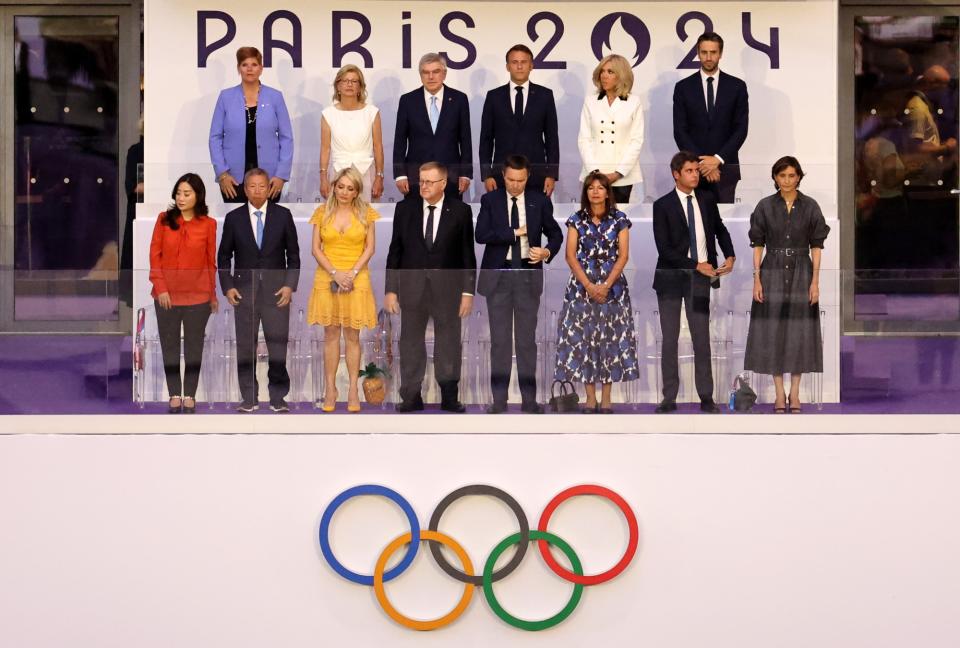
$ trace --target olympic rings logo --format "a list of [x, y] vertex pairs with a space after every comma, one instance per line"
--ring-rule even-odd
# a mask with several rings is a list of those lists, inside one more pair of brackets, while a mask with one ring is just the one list
[[[421, 529], [416, 514], [408, 501], [395, 491], [382, 485], [366, 484], [352, 487], [338, 494], [323, 512], [319, 528], [319, 541], [323, 556], [332, 569], [346, 580], [363, 585], [373, 586], [378, 603], [393, 620], [407, 628], [424, 631], [438, 629], [456, 620], [469, 607], [475, 587], [481, 586], [488, 605], [499, 618], [514, 627], [530, 631], [543, 630], [557, 625], [570, 616], [579, 603], [585, 586], [597, 585], [613, 579], [625, 570], [635, 555], [639, 539], [638, 523], [630, 506], [619, 494], [603, 486], [586, 484], [570, 487], [557, 494], [543, 510], [536, 530], [531, 530], [524, 511], [513, 497], [499, 488], [478, 484], [465, 486], [446, 495], [432, 512], [427, 530]], [[579, 557], [568, 543], [547, 529], [554, 511], [566, 500], [579, 495], [592, 495], [606, 498], [618, 507], [626, 519], [629, 529], [628, 547], [616, 565], [601, 573], [585, 576]], [[383, 496], [400, 507], [409, 522], [410, 531], [399, 536], [385, 547], [377, 560], [372, 575], [356, 573], [343, 566], [334, 555], [329, 542], [329, 527], [335, 511], [349, 499], [364, 495]], [[532, 621], [518, 618], [506, 611], [496, 598], [493, 584], [507, 577], [519, 566], [525, 555], [530, 541], [536, 541], [542, 558], [553, 572], [574, 585], [572, 596], [561, 611], [546, 619]], [[481, 574], [476, 574], [472, 561], [461, 545], [451, 537], [438, 531], [441, 517], [453, 502], [468, 495], [481, 495], [495, 498], [506, 504], [516, 516], [520, 532], [509, 535], [495, 546], [485, 561]], [[413, 562], [422, 541], [427, 541], [434, 560], [444, 572], [465, 585], [462, 596], [453, 609], [443, 616], [429, 620], [416, 620], [403, 615], [390, 603], [383, 584], [400, 576]], [[572, 571], [560, 565], [551, 553], [549, 545], [557, 547], [569, 560]], [[518, 545], [514, 555], [503, 567], [494, 571], [497, 560], [512, 545]], [[441, 551], [440, 545], [445, 545], [457, 556], [461, 569], [451, 565]], [[406, 553], [397, 565], [387, 571], [386, 566], [391, 557], [406, 544]]]

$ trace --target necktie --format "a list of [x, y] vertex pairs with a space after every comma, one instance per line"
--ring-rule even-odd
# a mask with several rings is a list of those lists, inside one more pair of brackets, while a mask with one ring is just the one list
[[[518, 270], [522, 266], [520, 238], [515, 236], [514, 242], [511, 247], [511, 267]], [[511, 228], [515, 230], [520, 229], [519, 215], [519, 211], [517, 203], [517, 197], [511, 197], [512, 202], [511, 213]]]
[[253, 212], [257, 219], [256, 241], [258, 248], [262, 248], [262, 243], [264, 228], [264, 223], [262, 218], [263, 212], [259, 210]]
[[430, 106], [429, 117], [432, 130], [435, 134], [439, 118], [440, 112], [436, 102], [437, 99], [435, 95], [431, 95], [430, 99], [431, 101]]
[[425, 243], [428, 250], [432, 250], [434, 239], [434, 215], [436, 206], [430, 204], [428, 207], [429, 212], [426, 224]]
[[714, 110], [715, 101], [714, 86], [714, 77], [707, 77], [707, 108], [708, 116], [712, 118]]
[[522, 86], [516, 86], [516, 92], [514, 106], [514, 116], [516, 121], [519, 122], [522, 120], [523, 114], [523, 90]]
[[687, 217], [689, 233], [690, 247], [690, 256], [695, 262], [699, 262], [697, 237], [696, 230], [696, 219], [693, 202], [693, 196], [687, 196]]

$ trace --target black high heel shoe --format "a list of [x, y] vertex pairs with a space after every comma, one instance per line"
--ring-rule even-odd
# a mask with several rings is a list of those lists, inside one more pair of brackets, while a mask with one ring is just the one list
[[[168, 404], [168, 413], [173, 414], [178, 414], [182, 412], [183, 408], [183, 399], [175, 396], [170, 398]], [[175, 399], [180, 402], [176, 405], [174, 405], [173, 402]]]
[[[195, 398], [185, 397], [182, 402], [182, 407], [181, 411], [185, 414], [196, 414], [196, 402]], [[187, 399], [191, 400], [194, 403], [191, 405], [187, 405], [186, 402]]]

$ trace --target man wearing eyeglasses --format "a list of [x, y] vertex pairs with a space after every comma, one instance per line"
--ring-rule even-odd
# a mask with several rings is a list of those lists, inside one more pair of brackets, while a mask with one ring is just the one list
[[394, 212], [392, 237], [387, 258], [386, 289], [383, 308], [390, 313], [399, 313], [401, 318], [399, 348], [401, 363], [400, 403], [395, 406], [399, 413], [425, 409], [421, 393], [427, 358], [425, 336], [428, 320], [432, 318], [434, 323], [434, 371], [441, 393], [441, 410], [463, 413], [466, 409], [459, 399], [459, 381], [461, 370], [461, 320], [471, 313], [476, 277], [472, 208], [444, 192], [448, 183], [446, 167], [438, 162], [429, 162], [418, 167], [419, 197], [405, 200], [398, 204]]

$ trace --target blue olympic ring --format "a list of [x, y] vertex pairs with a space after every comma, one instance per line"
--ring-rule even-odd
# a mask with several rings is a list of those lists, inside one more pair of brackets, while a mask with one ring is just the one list
[[[334, 555], [329, 540], [329, 526], [334, 513], [347, 500], [356, 496], [367, 495], [376, 495], [388, 498], [400, 507], [409, 521], [412, 537], [417, 539], [421, 533], [418, 519], [410, 503], [396, 491], [383, 486], [372, 484], [365, 484], [349, 488], [338, 495], [330, 504], [324, 512], [319, 527], [319, 541], [322, 553], [330, 565], [339, 575], [348, 580], [359, 584], [371, 586], [375, 583], [373, 575], [359, 574], [348, 569], [339, 562]], [[411, 542], [404, 557], [396, 566], [384, 573], [383, 581], [387, 582], [400, 575], [413, 561], [419, 549], [420, 542]]]

